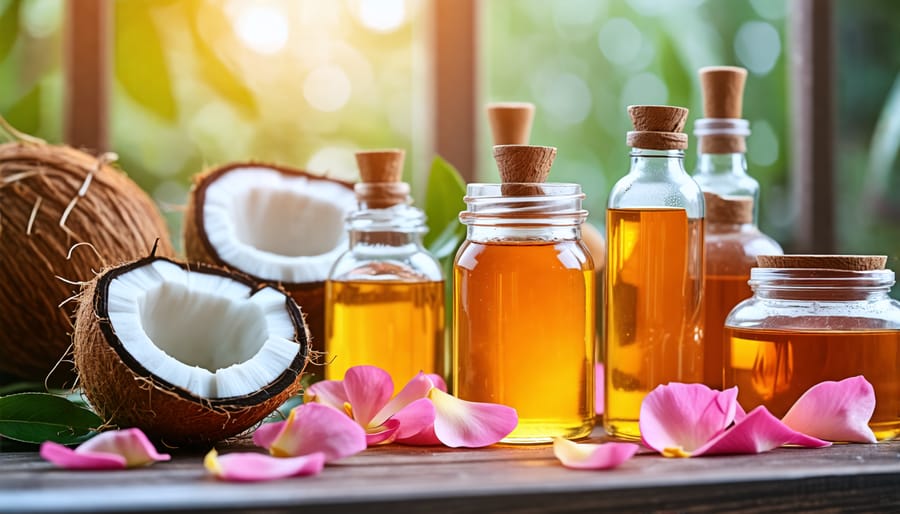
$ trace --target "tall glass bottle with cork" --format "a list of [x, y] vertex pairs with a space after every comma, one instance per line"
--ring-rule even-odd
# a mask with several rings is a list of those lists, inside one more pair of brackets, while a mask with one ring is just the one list
[[580, 237], [580, 227], [588, 213], [580, 207], [584, 196], [579, 185], [545, 183], [556, 152], [556, 148], [522, 145], [495, 145], [494, 154], [503, 184], [468, 184], [465, 210], [459, 217], [467, 227], [467, 240], [459, 250], [454, 265], [453, 317], [454, 321], [453, 362], [454, 393], [464, 400], [500, 403], [517, 409], [519, 425], [504, 441], [511, 443], [549, 442], [553, 436], [577, 438], [589, 435], [593, 425], [594, 302], [596, 285], [593, 262]]
[[763, 254], [781, 254], [782, 250], [778, 243], [758, 230], [756, 222], [758, 217], [759, 183], [747, 174], [746, 139], [750, 132], [748, 122], [742, 118], [742, 98], [747, 71], [738, 67], [719, 66], [702, 68], [699, 72], [704, 100], [704, 118], [695, 121], [695, 134], [699, 139], [698, 169], [694, 177], [706, 196], [706, 272], [704, 292], [704, 341], [704, 383], [715, 389], [723, 388], [723, 348], [726, 343], [723, 334], [725, 320], [732, 308], [753, 294], [748, 283], [751, 268], [756, 265], [756, 256]]
[[683, 168], [683, 152], [687, 147], [687, 136], [682, 132], [688, 112], [685, 108], [664, 106], [630, 106], [628, 110], [635, 130], [627, 134], [627, 144], [632, 147], [630, 172], [617, 182], [610, 195], [607, 213], [607, 231], [608, 253], [606, 278], [607, 308], [605, 348], [606, 368], [606, 404], [603, 426], [610, 435], [627, 439], [639, 439], [638, 417], [643, 399], [656, 386], [670, 382], [699, 382], [703, 379], [702, 298], [704, 244], [703, 239], [704, 200], [700, 189]]
[[404, 154], [402, 150], [357, 152], [356, 157], [362, 181], [355, 186], [360, 208], [348, 217], [347, 224], [350, 236], [350, 247], [336, 262], [326, 283], [326, 379], [342, 379], [348, 367], [367, 364], [384, 368], [397, 382], [405, 382], [420, 372], [444, 374], [444, 284], [439, 263], [422, 246], [421, 238], [426, 231], [424, 212], [411, 206], [409, 185], [401, 181]]

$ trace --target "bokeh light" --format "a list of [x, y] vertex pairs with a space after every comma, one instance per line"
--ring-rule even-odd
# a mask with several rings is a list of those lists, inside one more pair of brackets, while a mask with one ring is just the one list
[[781, 54], [781, 41], [777, 31], [770, 23], [759, 21], [750, 21], [743, 24], [735, 35], [734, 49], [738, 61], [752, 73], [762, 75], [769, 73], [774, 67]]
[[327, 112], [337, 111], [344, 107], [350, 99], [352, 88], [349, 78], [342, 68], [332, 65], [325, 65], [315, 69], [308, 74], [303, 86], [303, 94], [310, 106], [320, 111]]
[[406, 11], [405, 0], [360, 0], [358, 6], [358, 16], [361, 24], [370, 29], [377, 32], [391, 32], [399, 28], [406, 20]]
[[286, 46], [289, 36], [289, 25], [286, 17], [282, 10], [273, 5], [261, 5], [247, 2], [239, 3], [234, 16], [234, 28], [237, 35], [246, 46], [256, 52], [265, 55], [274, 54], [282, 50]]

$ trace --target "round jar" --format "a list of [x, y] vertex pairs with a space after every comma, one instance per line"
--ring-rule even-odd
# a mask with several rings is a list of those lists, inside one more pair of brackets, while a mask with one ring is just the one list
[[725, 321], [725, 387], [738, 386], [738, 398], [745, 411], [764, 404], [775, 416], [781, 417], [806, 390], [821, 381], [835, 381], [862, 374], [875, 388], [876, 408], [869, 425], [880, 440], [900, 435], [900, 303], [888, 296], [896, 277], [893, 271], [882, 269], [860, 271], [812, 268], [753, 268], [749, 283], [755, 295], [736, 306]]

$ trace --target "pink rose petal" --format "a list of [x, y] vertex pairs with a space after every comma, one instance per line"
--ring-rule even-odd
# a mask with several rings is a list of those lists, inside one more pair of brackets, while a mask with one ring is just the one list
[[393, 381], [387, 372], [377, 367], [365, 365], [351, 367], [345, 374], [343, 384], [347, 399], [352, 409], [354, 418], [361, 426], [369, 426], [373, 419], [392, 397], [394, 389]]
[[435, 408], [434, 433], [445, 446], [477, 448], [494, 444], [514, 430], [518, 423], [518, 418], [515, 409], [506, 406], [494, 404], [470, 402], [458, 399], [434, 387], [429, 394]]
[[214, 448], [204, 458], [204, 466], [218, 478], [222, 480], [240, 482], [250, 482], [265, 481], [298, 476], [305, 476], [317, 474], [323, 469], [326, 458], [324, 454], [320, 452], [291, 458], [278, 458], [256, 453], [232, 453], [219, 456]]
[[424, 429], [419, 433], [412, 436], [397, 440], [396, 443], [413, 446], [435, 446], [443, 444], [437, 437], [434, 430], [434, 425], [432, 424]]
[[270, 446], [270, 452], [277, 457], [292, 457], [321, 452], [325, 455], [325, 460], [329, 462], [361, 452], [367, 447], [365, 430], [342, 412], [323, 404], [311, 403], [298, 406], [292, 410], [284, 428]]
[[429, 398], [422, 398], [409, 404], [392, 416], [391, 420], [399, 422], [399, 428], [395, 439], [400, 440], [410, 438], [420, 433], [427, 428], [433, 426], [436, 415], [435, 406]]
[[765, 452], [783, 445], [788, 444], [817, 448], [829, 446], [830, 443], [798, 433], [774, 417], [765, 407], [761, 406], [753, 410], [731, 428], [715, 437], [705, 445], [693, 452], [692, 456], [724, 454], [753, 454]]
[[735, 416], [737, 388], [732, 388], [723, 392], [715, 391], [702, 384], [671, 383], [658, 386], [646, 396], [642, 403], [639, 418], [639, 426], [644, 444], [662, 454], [681, 455], [690, 454], [724, 431], [732, 422]]
[[595, 413], [601, 416], [604, 412], [605, 404], [605, 384], [604, 365], [598, 362], [595, 366]]
[[399, 421], [391, 419], [376, 427], [372, 427], [366, 430], [366, 440], [367, 446], [372, 446], [392, 443], [395, 439], [400, 425]]
[[634, 456], [641, 446], [633, 443], [613, 442], [598, 444], [584, 443], [580, 444], [558, 437], [553, 440], [554, 455], [559, 459], [564, 466], [572, 469], [601, 470], [612, 469]]
[[868, 424], [874, 412], [876, 401], [873, 386], [862, 376], [855, 376], [838, 382], [828, 381], [817, 384], [805, 392], [782, 419], [783, 423], [797, 431], [818, 438], [833, 441], [876, 443], [876, 438]]
[[435, 374], [425, 374], [426, 377], [432, 382], [433, 386], [439, 389], [444, 392], [448, 392], [448, 388], [442, 376]]
[[54, 442], [46, 441], [40, 445], [40, 456], [44, 459], [64, 469], [77, 470], [105, 470], [126, 469], [126, 459], [122, 456], [108, 453], [80, 454], [69, 448]]
[[279, 436], [287, 424], [287, 421], [277, 422], [267, 423], [259, 426], [253, 434], [252, 440], [257, 446], [268, 449], [272, 446], [272, 444]]
[[[432, 381], [423, 373], [419, 373], [405, 385], [399, 393], [382, 407], [378, 413], [373, 417], [369, 425], [374, 427], [380, 425], [403, 409], [409, 404], [421, 399], [427, 398], [430, 391], [434, 386]], [[422, 430], [420, 426], [416, 431]]]
[[343, 406], [349, 402], [344, 389], [344, 385], [342, 381], [334, 380], [324, 380], [316, 383], [307, 388], [304, 394], [304, 403], [316, 402], [325, 404], [341, 411], [345, 410]]
[[104, 432], [92, 438], [75, 449], [77, 454], [117, 454], [125, 458], [127, 468], [136, 467], [146, 465], [158, 461], [168, 461], [171, 457], [167, 454], [159, 454], [143, 432], [137, 428], [118, 430]]

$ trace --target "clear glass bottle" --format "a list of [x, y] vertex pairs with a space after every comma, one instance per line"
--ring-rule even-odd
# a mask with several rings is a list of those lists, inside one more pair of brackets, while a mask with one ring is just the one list
[[723, 333], [725, 320], [734, 306], [753, 295], [748, 283], [751, 268], [755, 267], [757, 255], [776, 255], [784, 253], [779, 244], [773, 239], [759, 231], [753, 220], [753, 199], [748, 196], [721, 196], [708, 192], [704, 194], [706, 202], [705, 231], [705, 266], [706, 270], [703, 303], [705, 312], [704, 319], [704, 383], [714, 389], [723, 389], [723, 349], [726, 343]]
[[456, 395], [464, 400], [499, 403], [517, 409], [519, 425], [503, 442], [514, 443], [548, 442], [554, 436], [577, 438], [589, 435], [594, 425], [593, 380], [595, 323], [594, 304], [596, 283], [593, 262], [580, 237], [580, 227], [588, 213], [580, 207], [584, 196], [578, 184], [537, 183], [469, 184], [466, 199], [468, 209], [459, 216], [467, 228], [467, 239], [459, 251], [454, 264], [453, 325], [453, 387]]
[[873, 385], [876, 398], [875, 411], [869, 423], [878, 439], [894, 438], [900, 434], [900, 303], [888, 296], [896, 277], [891, 270], [879, 269], [860, 271], [823, 268], [830, 265], [807, 260], [807, 269], [791, 263], [785, 267], [752, 269], [750, 284], [755, 296], [737, 305], [727, 318], [725, 332], [729, 342], [725, 349], [725, 387], [739, 386], [738, 400], [747, 411], [763, 404], [777, 417], [782, 417], [805, 390], [821, 381], [836, 380], [862, 375]]
[[639, 439], [638, 417], [643, 399], [655, 386], [673, 381], [698, 383], [703, 377], [702, 312], [701, 306], [704, 265], [703, 221], [704, 201], [701, 191], [683, 168], [683, 150], [687, 145], [686, 135], [681, 133], [687, 109], [663, 106], [633, 106], [628, 109], [636, 129], [627, 136], [632, 147], [630, 172], [617, 182], [610, 195], [607, 213], [606, 335], [604, 343], [606, 368], [604, 427], [611, 436], [629, 439]]
[[421, 371], [446, 376], [444, 357], [444, 283], [439, 262], [422, 246], [422, 237], [426, 230], [424, 212], [410, 205], [408, 185], [399, 181], [363, 182], [355, 185], [361, 208], [347, 217], [350, 247], [335, 263], [326, 282], [326, 379], [342, 379], [348, 367], [366, 364], [383, 368], [401, 385]]

